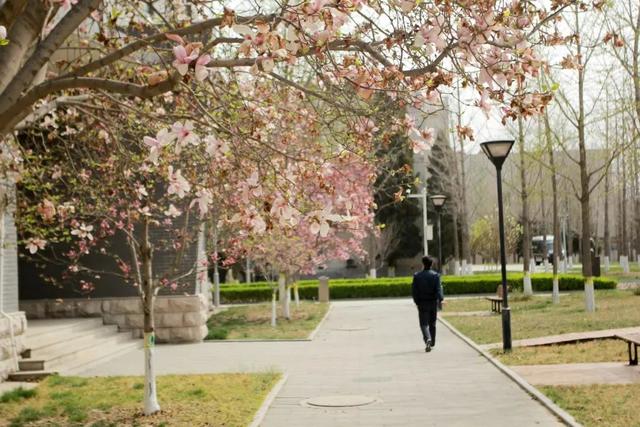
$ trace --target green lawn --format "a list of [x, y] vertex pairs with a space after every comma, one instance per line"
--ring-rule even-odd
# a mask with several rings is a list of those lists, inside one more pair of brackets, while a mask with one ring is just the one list
[[640, 395], [640, 383], [630, 385], [598, 385], [576, 386], [550, 386], [538, 387], [557, 404], [570, 413], [580, 423], [587, 427], [605, 426], [610, 427], [640, 427], [640, 412], [638, 408]]
[[0, 426], [83, 426], [100, 427], [128, 425], [135, 426], [209, 425], [214, 426], [247, 426], [265, 398], [280, 376], [274, 373], [257, 374], [175, 375], [158, 377], [158, 396], [162, 411], [146, 418], [142, 413], [143, 377], [101, 377], [89, 378], [53, 376], [45, 380], [33, 391], [15, 390], [0, 397]]
[[627, 345], [624, 341], [612, 339], [598, 340], [573, 344], [527, 347], [516, 347], [510, 352], [504, 354], [502, 349], [491, 349], [491, 354], [495, 356], [503, 363], [509, 365], [540, 365], [574, 363], [587, 363], [610, 362], [618, 361], [623, 362], [628, 360]]
[[214, 315], [208, 321], [209, 335], [205, 338], [209, 340], [234, 339], [305, 339], [314, 330], [327, 312], [329, 305], [325, 303], [318, 303], [302, 301], [297, 308], [295, 303], [291, 303], [291, 321], [282, 318], [279, 306], [277, 324], [275, 328], [271, 326], [271, 303], [233, 307]]
[[[530, 338], [574, 332], [640, 326], [640, 296], [634, 295], [632, 291], [612, 290], [596, 291], [596, 303], [597, 309], [595, 313], [585, 313], [584, 307], [583, 293], [577, 292], [562, 296], [560, 304], [553, 305], [550, 297], [514, 298], [510, 302], [512, 313], [512, 335], [514, 340]], [[501, 316], [447, 316], [447, 320], [463, 333], [479, 344], [501, 342]], [[448, 300], [444, 312], [473, 311], [486, 311], [490, 309], [489, 301], [479, 298], [474, 300]]]

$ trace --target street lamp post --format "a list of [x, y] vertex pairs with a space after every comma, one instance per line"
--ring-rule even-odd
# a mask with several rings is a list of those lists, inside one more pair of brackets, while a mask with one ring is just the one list
[[438, 271], [442, 274], [442, 254], [441, 231], [441, 211], [446, 201], [447, 197], [444, 195], [435, 195], [430, 197], [437, 213], [437, 222], [438, 244]]
[[508, 155], [514, 143], [514, 140], [498, 140], [496, 141], [488, 141], [480, 144], [483, 151], [492, 162], [496, 168], [498, 205], [499, 215], [499, 231], [502, 283], [502, 294], [503, 302], [502, 315], [503, 351], [510, 351], [512, 347], [511, 331], [510, 310], [508, 303], [508, 295], [506, 269], [506, 254], [505, 243], [503, 203], [502, 187], [501, 172], [502, 166]]
[[425, 185], [420, 194], [409, 194], [408, 197], [411, 198], [418, 198], [422, 199], [423, 229], [423, 243], [424, 255], [427, 256], [428, 254], [428, 238], [427, 233], [428, 229], [427, 214], [427, 190]]

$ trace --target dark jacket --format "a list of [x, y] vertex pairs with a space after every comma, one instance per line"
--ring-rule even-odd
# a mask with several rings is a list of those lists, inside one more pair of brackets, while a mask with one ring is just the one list
[[413, 299], [416, 305], [421, 305], [430, 304], [436, 302], [440, 302], [444, 299], [440, 276], [438, 273], [432, 270], [423, 270], [423, 271], [416, 273], [413, 278], [412, 287], [412, 293]]

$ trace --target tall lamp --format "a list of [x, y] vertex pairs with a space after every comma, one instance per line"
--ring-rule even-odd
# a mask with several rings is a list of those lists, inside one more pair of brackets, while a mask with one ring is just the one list
[[442, 270], [442, 255], [441, 232], [441, 211], [448, 197], [444, 195], [434, 195], [430, 197], [437, 213], [437, 217], [438, 249], [438, 270], [441, 274]]
[[495, 166], [497, 179], [497, 195], [498, 199], [500, 252], [502, 280], [502, 296], [503, 300], [502, 317], [503, 347], [503, 351], [510, 351], [512, 347], [510, 309], [508, 302], [508, 295], [506, 269], [506, 257], [504, 225], [503, 200], [501, 172], [502, 166], [509, 154], [515, 141], [513, 140], [497, 140], [495, 141], [488, 141], [480, 144], [483, 151]]

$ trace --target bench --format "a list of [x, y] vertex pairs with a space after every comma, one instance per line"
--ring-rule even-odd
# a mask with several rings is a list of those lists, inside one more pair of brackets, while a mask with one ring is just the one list
[[495, 313], [501, 313], [501, 308], [503, 300], [502, 297], [487, 297], [485, 298], [491, 302], [491, 311]]
[[[636, 333], [634, 334], [619, 334], [615, 336], [617, 338], [627, 342], [628, 346], [629, 361], [629, 365], [634, 366], [638, 365], [638, 346], [640, 346], [640, 333]], [[631, 351], [633, 346], [633, 352]]]

